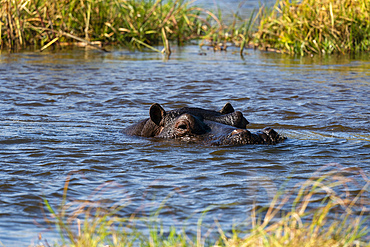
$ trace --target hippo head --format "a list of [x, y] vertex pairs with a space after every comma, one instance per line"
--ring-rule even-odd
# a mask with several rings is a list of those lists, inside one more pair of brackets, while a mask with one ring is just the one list
[[[219, 116], [215, 118], [205, 114], [198, 114], [198, 111], [194, 111], [194, 108], [182, 108], [182, 111], [171, 111], [167, 112], [158, 104], [153, 104], [150, 109], [150, 120], [157, 126], [159, 126], [159, 133], [156, 137], [171, 139], [178, 139], [186, 141], [198, 142], [209, 145], [220, 145], [231, 146], [253, 144], [276, 144], [284, 139], [276, 132], [270, 128], [266, 128], [256, 133], [252, 133], [243, 127], [249, 122], [241, 115], [243, 113], [231, 111], [232, 110], [225, 112], [231, 116], [225, 115]], [[233, 120], [238, 119], [238, 121]]]
[[160, 132], [156, 137], [168, 138], [173, 139], [187, 137], [192, 137], [202, 135], [210, 131], [210, 129], [204, 121], [201, 116], [196, 116], [186, 112], [181, 114], [175, 113], [171, 111], [167, 113], [160, 105], [156, 103], [151, 106], [150, 111], [150, 119], [158, 126], [160, 126]]
[[124, 129], [122, 132], [128, 135], [132, 135], [146, 137], [155, 137], [169, 139], [176, 139], [189, 142], [196, 142], [208, 145], [222, 145], [231, 146], [251, 144], [274, 144], [286, 139], [282, 137], [271, 128], [266, 128], [253, 134], [245, 128], [249, 122], [245, 119], [242, 113], [238, 111], [234, 111], [233, 107], [228, 102], [219, 112], [200, 108], [194, 108], [184, 107], [166, 112], [159, 104], [155, 103], [150, 108], [149, 113], [150, 117]]

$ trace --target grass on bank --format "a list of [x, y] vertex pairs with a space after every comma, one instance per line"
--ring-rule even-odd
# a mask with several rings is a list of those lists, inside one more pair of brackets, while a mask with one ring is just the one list
[[250, 17], [244, 20], [239, 16], [238, 12], [246, 1], [241, 1], [238, 9], [231, 20], [223, 21], [223, 11], [218, 8], [217, 13], [195, 6], [194, 1], [178, 0], [60, 0], [53, 1], [42, 0], [0, 0], [0, 47], [17, 50], [31, 47], [45, 49], [54, 46], [61, 46], [66, 44], [79, 42], [98, 48], [107, 44], [116, 44], [125, 46], [133, 49], [145, 47], [160, 52], [153, 46], [164, 45], [162, 52], [170, 53], [170, 42], [176, 42], [180, 45], [195, 39], [203, 39], [201, 45], [205, 44], [213, 46], [215, 50], [224, 50], [231, 44], [239, 46], [242, 55], [244, 47], [250, 47], [302, 55], [311, 54], [352, 53], [370, 51], [370, 2], [366, 0], [277, 0], [273, 8], [263, 7], [251, 13]]
[[[188, 41], [201, 38], [216, 49], [221, 49], [220, 43], [226, 50], [226, 42], [238, 43], [242, 48], [250, 36], [249, 31], [252, 25], [252, 19], [244, 21], [235, 13], [232, 24], [228, 25], [222, 21], [222, 14], [220, 10], [218, 15], [208, 10], [195, 6], [194, 1], [178, 0], [79, 0], [58, 0], [54, 1], [42, 0], [0, 0], [0, 47], [17, 50], [30, 47], [46, 49], [52, 46], [59, 46], [78, 42], [98, 48], [107, 44], [116, 44], [135, 49], [144, 47], [161, 52], [153, 47], [161, 43], [164, 47], [163, 52], [170, 53], [169, 41], [176, 42], [181, 45]], [[237, 21], [243, 24], [237, 26]]]
[[169, 40], [176, 41], [180, 44], [192, 39], [199, 38], [203, 30], [208, 28], [210, 16], [200, 17], [202, 9], [195, 7], [191, 7], [191, 2], [182, 0], [155, 1], [151, 0], [58, 0], [54, 1], [44, 0], [0, 0], [0, 44], [3, 49], [5, 47], [19, 49], [30, 46], [41, 47], [68, 42], [81, 41], [93, 45], [95, 40], [103, 44], [123, 44], [132, 48], [144, 46], [151, 48], [155, 45]]
[[[180, 0], [86, 0], [58, 0], [54, 1], [42, 0], [0, 0], [0, 49], [6, 48], [16, 50], [32, 47], [43, 50], [53, 46], [58, 47], [69, 44], [88, 45], [103, 50], [102, 46], [109, 44], [123, 45], [133, 49], [145, 47], [160, 53], [154, 46], [161, 44], [165, 47], [162, 52], [170, 53], [169, 41], [182, 45], [191, 40], [203, 39], [202, 44], [213, 46], [215, 50], [225, 50], [230, 43], [240, 46], [242, 50], [251, 38], [251, 31], [256, 19], [253, 14], [246, 20], [242, 20], [236, 12], [233, 16], [233, 20], [227, 25], [222, 19], [223, 14], [221, 10], [216, 14], [206, 9], [195, 6], [194, 1]], [[239, 8], [246, 2], [240, 2]]]
[[320, 54], [370, 52], [370, 0], [303, 0], [299, 1], [295, 0], [278, 0], [272, 10], [268, 10], [261, 15], [258, 30], [254, 35], [254, 42], [259, 46], [265, 49], [272, 49], [293, 54], [305, 55], [306, 54]]
[[[128, 205], [120, 205], [108, 206], [98, 202], [73, 200], [69, 201], [67, 196], [69, 179], [68, 178], [64, 188], [64, 194], [61, 205], [55, 210], [48, 200], [44, 199], [44, 205], [49, 211], [46, 221], [50, 224], [54, 224], [60, 235], [59, 243], [53, 246], [77, 246], [81, 247], [110, 246], [201, 246], [290, 246], [295, 247], [308, 246], [370, 246], [368, 225], [369, 215], [369, 191], [370, 181], [361, 170], [353, 168], [347, 169], [336, 169], [324, 174], [321, 172], [292, 189], [279, 190], [267, 208], [253, 209], [250, 218], [243, 223], [244, 227], [225, 231], [216, 219], [213, 227], [205, 226], [202, 221], [207, 209], [198, 222], [197, 231], [193, 233], [189, 230], [172, 227], [165, 232], [158, 217], [171, 195], [162, 201], [152, 215], [147, 217], [139, 216], [139, 210], [128, 217], [120, 217], [118, 213]], [[41, 239], [38, 246], [51, 246], [46, 240]], [[356, 186], [356, 191], [350, 186]], [[236, 217], [245, 218], [241, 215]]]

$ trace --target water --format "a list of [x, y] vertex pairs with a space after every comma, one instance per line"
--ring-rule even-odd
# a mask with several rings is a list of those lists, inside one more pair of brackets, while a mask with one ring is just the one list
[[[318, 169], [330, 163], [337, 163], [344, 168], [361, 168], [369, 177], [370, 167], [370, 59], [366, 57], [333, 56], [326, 58], [294, 58], [283, 55], [249, 50], [243, 60], [237, 53], [204, 50], [207, 55], [200, 55], [198, 46], [188, 46], [181, 48], [174, 47], [172, 56], [168, 61], [158, 54], [114, 50], [110, 53], [80, 50], [42, 53], [30, 52], [0, 55], [0, 161], [0, 241], [7, 246], [26, 246], [37, 241], [38, 232], [48, 239], [50, 244], [57, 235], [47, 228], [39, 205], [44, 195], [55, 206], [61, 203], [64, 184], [68, 176], [72, 177], [68, 193], [69, 200], [88, 199], [95, 201], [107, 200], [111, 203], [122, 204], [131, 202], [120, 214], [129, 215], [142, 206], [148, 213], [170, 194], [174, 193], [167, 202], [162, 217], [165, 225], [182, 225], [185, 220], [191, 230], [199, 218], [199, 212], [211, 205], [217, 206], [207, 214], [206, 222], [217, 218], [225, 228], [248, 217], [253, 201], [265, 206], [285, 179], [291, 176], [291, 186], [307, 179]], [[228, 101], [250, 121], [250, 130], [271, 126], [289, 138], [286, 142], [275, 146], [207, 147], [123, 136], [119, 131], [130, 124], [147, 117], [150, 104], [158, 102], [166, 109], [188, 106], [218, 110]]]

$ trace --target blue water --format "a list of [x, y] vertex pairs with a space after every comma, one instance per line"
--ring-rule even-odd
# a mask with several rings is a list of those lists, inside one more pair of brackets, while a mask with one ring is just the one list
[[[44, 197], [56, 208], [61, 203], [65, 181], [71, 178], [67, 197], [73, 208], [77, 206], [77, 199], [118, 205], [129, 204], [120, 212], [120, 216], [128, 216], [135, 212], [150, 213], [171, 193], [161, 214], [164, 226], [186, 224], [189, 230], [195, 229], [201, 212], [209, 206], [214, 206], [204, 221], [211, 224], [217, 219], [226, 230], [249, 217], [254, 202], [259, 206], [267, 205], [283, 182], [289, 178], [288, 188], [308, 179], [319, 169], [326, 165], [327, 169], [361, 170], [369, 178], [370, 166], [370, 59], [366, 56], [341, 56], [296, 58], [285, 55], [249, 50], [243, 58], [232, 47], [226, 52], [218, 52], [190, 45], [182, 48], [174, 47], [170, 60], [151, 52], [133, 52], [115, 48], [109, 54], [93, 50], [49, 51], [44, 52], [0, 53], [0, 161], [0, 242], [6, 246], [27, 246], [38, 243], [39, 233], [52, 244], [58, 237], [56, 230], [47, 228], [41, 204]], [[289, 138], [286, 142], [273, 146], [256, 145], [241, 147], [208, 147], [124, 136], [119, 130], [148, 116], [151, 103], [160, 103], [166, 110], [186, 106], [218, 110], [227, 102], [231, 102], [235, 109], [243, 112], [253, 130], [270, 126]], [[348, 177], [356, 179], [358, 184], [350, 183], [348, 189], [353, 194], [365, 183], [361, 176], [349, 172]], [[364, 195], [365, 202], [369, 198], [368, 190]]]

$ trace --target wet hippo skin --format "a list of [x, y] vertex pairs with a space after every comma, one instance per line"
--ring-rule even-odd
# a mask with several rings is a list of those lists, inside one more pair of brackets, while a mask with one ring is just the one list
[[201, 143], [206, 145], [235, 146], [251, 144], [275, 144], [281, 142], [286, 138], [281, 136], [274, 130], [268, 127], [253, 134], [245, 128], [249, 123], [240, 111], [235, 111], [231, 104], [227, 103], [220, 111], [206, 110], [207, 109], [184, 107], [166, 112], [159, 104], [155, 103], [150, 108], [149, 113], [150, 117], [141, 121], [122, 130], [122, 133], [129, 135], [147, 137], [152, 137], [168, 139], [176, 139], [189, 142]]

